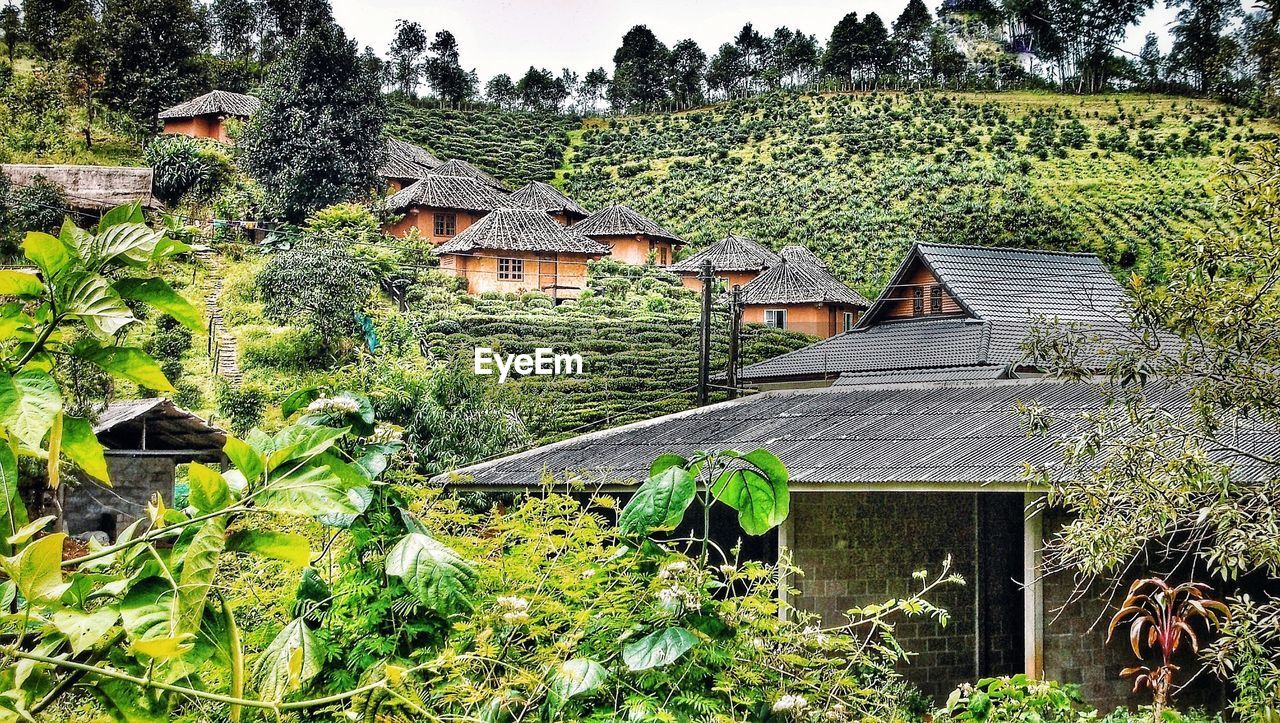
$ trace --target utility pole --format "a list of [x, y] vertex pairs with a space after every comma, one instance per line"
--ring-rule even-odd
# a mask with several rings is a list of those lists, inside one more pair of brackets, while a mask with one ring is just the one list
[[736, 399], [738, 390], [739, 340], [742, 315], [741, 294], [741, 285], [735, 284], [732, 289], [730, 297], [730, 322], [728, 350], [727, 386], [729, 387], [728, 394], [728, 399]]
[[703, 282], [702, 293], [701, 322], [699, 352], [697, 406], [705, 406], [709, 400], [709, 376], [711, 335], [710, 331], [712, 296], [714, 277], [711, 261], [707, 259], [702, 264], [699, 271], [699, 279]]

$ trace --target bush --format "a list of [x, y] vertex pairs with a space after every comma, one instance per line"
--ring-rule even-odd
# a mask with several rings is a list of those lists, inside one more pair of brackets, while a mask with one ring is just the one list
[[374, 275], [367, 266], [338, 245], [307, 243], [291, 250], [272, 255], [255, 280], [262, 297], [265, 318], [280, 324], [306, 325], [319, 335], [326, 346], [331, 346], [340, 338], [352, 336], [358, 331], [355, 316], [361, 310], [373, 291]]
[[162, 135], [153, 140], [146, 148], [146, 161], [154, 169], [153, 188], [154, 194], [166, 203], [175, 204], [185, 197], [190, 196], [201, 201], [210, 200], [229, 183], [232, 173], [232, 163], [223, 145], [210, 139], [198, 139], [180, 135]]
[[242, 327], [239, 331], [239, 348], [241, 361], [246, 368], [262, 368], [300, 371], [315, 367], [323, 352], [321, 342], [312, 331], [295, 327], [274, 328], [270, 327]]
[[232, 432], [238, 436], [244, 436], [251, 429], [261, 423], [268, 401], [267, 391], [258, 386], [236, 386], [229, 383], [220, 382], [216, 392], [218, 413], [229, 420]]

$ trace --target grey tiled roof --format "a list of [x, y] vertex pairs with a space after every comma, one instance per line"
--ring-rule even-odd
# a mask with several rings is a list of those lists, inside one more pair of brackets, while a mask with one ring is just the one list
[[188, 118], [206, 115], [221, 115], [243, 117], [248, 117], [256, 113], [260, 107], [260, 100], [254, 96], [219, 90], [214, 91], [158, 112], [158, 119]]
[[533, 181], [511, 194], [510, 200], [513, 207], [539, 210], [550, 212], [563, 212], [580, 217], [587, 217], [590, 213], [558, 189], [548, 184], [537, 181]]
[[898, 385], [908, 383], [931, 383], [1007, 379], [1013, 378], [1009, 367], [1003, 365], [980, 364], [974, 365], [917, 369], [854, 371], [842, 373], [833, 385], [838, 386], [867, 386]]
[[[1071, 431], [1065, 423], [1051, 427], [1049, 436], [1029, 436], [1015, 410], [1016, 402], [1037, 402], [1056, 416], [1066, 417], [1100, 408], [1104, 395], [1088, 382], [1016, 381], [882, 387], [836, 387], [820, 390], [794, 390], [766, 393], [587, 435], [457, 471], [482, 487], [537, 485], [545, 473], [563, 480], [568, 472], [589, 482], [634, 483], [646, 477], [650, 462], [662, 453], [690, 454], [697, 450], [750, 450], [763, 447], [777, 455], [788, 468], [792, 489], [821, 489], [843, 484], [884, 486], [921, 484], [974, 489], [987, 483], [1018, 487], [1024, 483], [1023, 466], [1061, 463], [1063, 454], [1053, 437]], [[1252, 432], [1241, 437], [1246, 447], [1266, 454], [1280, 448], [1280, 438], [1273, 432]], [[1174, 390], [1148, 391], [1164, 409], [1186, 409], [1186, 395]], [[1268, 478], [1272, 471], [1268, 465], [1243, 460], [1234, 471], [1243, 477]]]
[[455, 176], [444, 176], [428, 173], [424, 177], [390, 196], [385, 203], [388, 209], [399, 211], [415, 206], [476, 211], [488, 211], [508, 205], [507, 195], [472, 179]]
[[389, 137], [385, 144], [385, 159], [378, 174], [385, 178], [408, 179], [421, 179], [431, 170], [441, 165], [441, 161], [425, 149], [413, 144]]
[[494, 189], [504, 192], [511, 191], [504, 183], [488, 173], [465, 161], [458, 159], [452, 159], [440, 164], [431, 170], [432, 175], [464, 177], [477, 181]]
[[501, 208], [490, 213], [448, 241], [432, 250], [436, 254], [464, 254], [478, 249], [495, 250], [574, 253], [603, 256], [611, 253], [608, 246], [576, 233], [570, 228], [564, 228], [543, 211], [537, 210]]
[[740, 300], [745, 304], [789, 304], [812, 303], [840, 303], [865, 309], [872, 303], [839, 281], [823, 267], [804, 261], [790, 262], [784, 261], [773, 266], [742, 287]]
[[806, 263], [825, 268], [829, 268], [825, 262], [824, 262], [806, 247], [798, 245], [788, 245], [779, 250], [778, 256], [789, 263]]
[[573, 225], [576, 231], [583, 234], [594, 237], [611, 236], [628, 236], [641, 235], [668, 240], [680, 244], [685, 243], [678, 236], [654, 221], [642, 215], [625, 205], [614, 205], [599, 210]]
[[747, 367], [743, 370], [742, 379], [749, 382], [792, 379], [831, 378], [846, 372], [965, 366], [987, 363], [988, 324], [981, 321], [957, 317], [942, 317], [887, 322], [842, 333], [811, 345]]
[[733, 272], [760, 271], [780, 262], [780, 257], [754, 240], [743, 236], [730, 235], [695, 254], [669, 267], [670, 271], [682, 273], [697, 273], [704, 260], [711, 259], [713, 270], [721, 272]]

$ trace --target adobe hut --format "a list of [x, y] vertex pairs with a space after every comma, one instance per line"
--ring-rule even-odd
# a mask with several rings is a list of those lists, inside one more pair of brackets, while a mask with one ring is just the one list
[[432, 172], [389, 197], [386, 202], [387, 210], [404, 216], [384, 228], [389, 235], [404, 238], [411, 228], [417, 228], [422, 237], [437, 245], [444, 243], [469, 227], [487, 213], [497, 208], [509, 205], [509, 196], [470, 178], [436, 174]]
[[378, 174], [384, 179], [392, 192], [399, 191], [424, 177], [432, 170], [441, 165], [441, 161], [424, 148], [398, 139], [388, 138], [385, 144], [384, 160]]
[[465, 161], [457, 159], [451, 159], [430, 170], [430, 175], [464, 177], [480, 183], [504, 194], [509, 194], [510, 190], [504, 183], [488, 173]]
[[196, 138], [208, 138], [226, 142], [230, 141], [226, 124], [229, 119], [245, 121], [260, 109], [260, 101], [254, 96], [219, 90], [214, 91], [161, 111], [157, 116], [163, 123], [163, 133], [185, 135]]
[[[824, 268], [806, 261], [788, 261], [784, 256], [781, 261], [741, 288], [740, 299], [744, 322], [792, 330], [824, 338], [852, 329], [860, 313], [870, 306], [871, 302], [839, 281]], [[804, 258], [793, 251], [799, 247], [787, 247], [793, 249], [792, 258]]]
[[701, 290], [702, 284], [698, 277], [704, 260], [712, 261], [713, 276], [724, 281], [728, 287], [748, 284], [766, 269], [780, 262], [780, 256], [754, 240], [746, 237], [731, 234], [690, 257], [670, 266], [668, 270], [681, 275], [684, 286], [693, 290]]
[[100, 531], [113, 539], [130, 524], [146, 514], [146, 504], [157, 493], [168, 505], [172, 505], [176, 466], [196, 461], [213, 464], [222, 463], [226, 433], [164, 398], [113, 401], [100, 412], [94, 431], [104, 448], [111, 488], [83, 479], [77, 484], [63, 485], [58, 488], [64, 528], [71, 535]]
[[153, 169], [143, 167], [94, 166], [50, 164], [2, 164], [0, 169], [10, 180], [14, 186], [31, 186], [41, 177], [61, 189], [73, 210], [90, 215], [95, 215], [120, 205], [139, 201], [145, 209], [157, 208], [162, 204], [152, 195]]
[[659, 224], [624, 205], [616, 205], [601, 209], [573, 225], [575, 231], [607, 245], [612, 249], [612, 258], [633, 265], [657, 264], [663, 266], [669, 264], [677, 249], [685, 245], [683, 240]]
[[571, 225], [590, 215], [586, 210], [558, 189], [548, 184], [537, 181], [533, 181], [511, 194], [510, 200], [512, 207], [545, 211], [561, 224], [567, 226]]
[[610, 253], [609, 247], [557, 224], [549, 215], [539, 210], [503, 208], [493, 211], [448, 242], [433, 250], [439, 256], [441, 270], [467, 279], [468, 293], [475, 294], [493, 291], [509, 293], [533, 290], [542, 291], [556, 300], [579, 297], [586, 284], [587, 262]]

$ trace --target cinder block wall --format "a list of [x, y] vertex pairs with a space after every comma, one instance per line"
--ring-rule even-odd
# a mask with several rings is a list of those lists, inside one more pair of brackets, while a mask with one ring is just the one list
[[791, 502], [792, 550], [794, 561], [805, 573], [792, 584], [802, 591], [795, 605], [820, 614], [826, 626], [845, 622], [844, 610], [903, 596], [919, 585], [911, 573], [924, 567], [936, 576], [946, 555], [952, 556], [952, 571], [963, 575], [971, 584], [943, 586], [930, 596], [932, 602], [948, 610], [952, 618], [945, 629], [931, 619], [921, 617], [898, 621], [896, 636], [905, 649], [919, 654], [900, 671], [934, 699], [944, 699], [957, 684], [976, 679], [975, 593], [972, 584], [975, 568], [974, 494], [970, 493], [832, 493], [795, 494]]
[[[153, 494], [159, 492], [167, 505], [171, 504], [174, 484], [175, 461], [166, 457], [137, 457], [113, 455], [106, 457], [112, 485], [109, 489], [88, 480], [80, 480], [64, 492], [63, 513], [66, 530], [71, 535], [98, 530], [108, 532], [112, 538], [135, 520], [144, 516], [146, 504]], [[102, 529], [110, 521], [115, 523], [113, 529]]]

